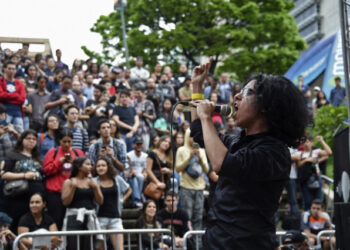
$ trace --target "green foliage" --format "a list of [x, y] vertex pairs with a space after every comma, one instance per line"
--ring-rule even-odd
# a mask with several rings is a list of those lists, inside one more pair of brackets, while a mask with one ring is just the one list
[[329, 146], [333, 149], [333, 136], [342, 129], [348, 126], [343, 122], [347, 117], [347, 105], [341, 105], [338, 107], [336, 107], [329, 105], [323, 106], [317, 110], [317, 113], [314, 119], [314, 127], [312, 130], [312, 134], [315, 138], [318, 135], [322, 135]]
[[[201, 56], [213, 56], [214, 60], [210, 71], [214, 72], [218, 64], [217, 73], [223, 71], [236, 73], [237, 80], [243, 80], [252, 72], [262, 71], [268, 73], [283, 74], [299, 56], [299, 51], [306, 49], [306, 43], [299, 37], [297, 27], [289, 12], [294, 6], [292, 0], [165, 0], [128, 0], [128, 4], [125, 10], [126, 26], [128, 41], [129, 53], [131, 57], [142, 56], [146, 64], [153, 66], [159, 59], [160, 54], [164, 62], [174, 66], [183, 58], [193, 66], [198, 65]], [[120, 12], [116, 11], [106, 16], [101, 16], [90, 30], [100, 34], [102, 38], [103, 55], [98, 55], [85, 47], [84, 51], [89, 55], [93, 55], [109, 64], [116, 55], [123, 55], [123, 43], [121, 27]]]

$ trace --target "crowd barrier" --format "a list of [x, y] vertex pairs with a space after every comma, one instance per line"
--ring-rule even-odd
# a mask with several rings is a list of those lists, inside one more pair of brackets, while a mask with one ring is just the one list
[[[315, 249], [322, 249], [321, 246], [321, 236], [326, 235], [335, 235], [335, 230], [322, 230], [324, 231], [320, 231], [317, 235], [317, 246], [316, 244]], [[329, 237], [329, 241], [331, 250], [333, 250], [332, 242], [331, 241], [331, 237]]]
[[[96, 230], [86, 231], [88, 230], [82, 231], [68, 231], [46, 232], [32, 232], [24, 233], [16, 237], [16, 238], [13, 244], [13, 250], [18, 250], [18, 245], [21, 239], [27, 237], [31, 237], [56, 236], [77, 236], [77, 250], [81, 249], [80, 248], [79, 236], [90, 236], [90, 241], [93, 242], [93, 236], [96, 235], [122, 234], [127, 235], [127, 242], [128, 240], [127, 249], [131, 250], [131, 234], [135, 234], [138, 235], [138, 249], [142, 250], [142, 242], [141, 235], [147, 233], [158, 233], [162, 236], [165, 234], [171, 234], [170, 229], [126, 229], [122, 230]], [[107, 249], [106, 238], [104, 236], [104, 249]], [[91, 244], [90, 250], [94, 250], [93, 244]], [[151, 234], [150, 241], [153, 242], [153, 238]], [[151, 244], [150, 249], [153, 250], [153, 244]], [[163, 236], [161, 240], [163, 244]], [[88, 250], [87, 248], [83, 250]]]

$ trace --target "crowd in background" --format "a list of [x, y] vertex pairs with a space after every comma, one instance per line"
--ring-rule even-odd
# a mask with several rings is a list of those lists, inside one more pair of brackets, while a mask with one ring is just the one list
[[[1, 183], [3, 189], [10, 183], [21, 181], [27, 185], [27, 189], [17, 193], [0, 193], [0, 210], [5, 213], [0, 215], [0, 224], [11, 227], [3, 229], [3, 242], [14, 240], [14, 235], [43, 228], [47, 230], [123, 229], [121, 214], [123, 204], [142, 209], [143, 213], [137, 223], [139, 228], [169, 228], [171, 214], [177, 221], [175, 232], [177, 246], [182, 248], [182, 236], [190, 229], [201, 230], [205, 205], [210, 203], [210, 195], [218, 178], [207, 159], [204, 149], [199, 147], [190, 136], [191, 108], [178, 104], [171, 118], [171, 110], [177, 101], [190, 101], [192, 92], [190, 75], [185, 63], [181, 64], [175, 75], [171, 67], [158, 63], [152, 67], [146, 68], [141, 57], [136, 58], [135, 66], [129, 69], [122, 66], [100, 65], [92, 59], [85, 61], [75, 59], [71, 68], [62, 61], [62, 52], [58, 49], [55, 56], [38, 54], [33, 58], [28, 57], [29, 44], [23, 44], [23, 48], [16, 52], [7, 49], [1, 50], [0, 67], [0, 139]], [[323, 148], [314, 148], [314, 138], [309, 137], [300, 148], [291, 150], [293, 164], [287, 186], [290, 215], [301, 222], [300, 228], [311, 238], [314, 245], [317, 232], [331, 226], [331, 220], [321, 208], [323, 198], [320, 174], [325, 174], [326, 162], [332, 151], [322, 137], [315, 137], [321, 144]], [[222, 73], [219, 78], [213, 75], [208, 76], [204, 89], [204, 97], [219, 105], [233, 103], [234, 96], [241, 91], [242, 84], [232, 82], [227, 73]], [[305, 105], [310, 109], [310, 120], [322, 105], [339, 105], [345, 100], [345, 90], [340, 85], [340, 78], [336, 78], [336, 88], [332, 90], [330, 103], [319, 87], [315, 87], [312, 93], [299, 76], [299, 87], [305, 97]], [[220, 113], [213, 112], [212, 120], [219, 133], [238, 137], [242, 131], [236, 126], [233, 118], [222, 117]], [[145, 245], [168, 249], [170, 244], [155, 235], [152, 243], [146, 234], [142, 239]], [[74, 249], [75, 240], [67, 237], [66, 242], [54, 236], [51, 240], [53, 247], [63, 243], [70, 249]], [[123, 241], [123, 235], [112, 235], [110, 240], [115, 250]], [[163, 194], [157, 198], [145, 190], [152, 184]], [[296, 194], [302, 192], [304, 213], [300, 215]], [[34, 241], [25, 238], [21, 243], [23, 249], [33, 247]], [[82, 236], [81, 243], [88, 249], [90, 241]], [[209, 191], [208, 203], [205, 202], [204, 189]], [[83, 210], [83, 218], [77, 218]]]

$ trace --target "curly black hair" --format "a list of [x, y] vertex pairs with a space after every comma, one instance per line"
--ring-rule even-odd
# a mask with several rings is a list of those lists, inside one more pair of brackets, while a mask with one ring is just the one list
[[259, 73], [253, 76], [246, 82], [255, 81], [254, 87], [256, 94], [256, 111], [266, 113], [266, 117], [270, 133], [281, 140], [289, 146], [296, 147], [305, 140], [305, 131], [308, 121], [308, 113], [304, 98], [302, 94], [296, 86], [288, 79], [282, 76]]

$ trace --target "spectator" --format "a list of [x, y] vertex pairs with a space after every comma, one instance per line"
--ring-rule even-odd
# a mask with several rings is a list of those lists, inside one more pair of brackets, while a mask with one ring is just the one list
[[102, 77], [99, 75], [100, 71], [100, 67], [98, 63], [94, 62], [93, 61], [89, 67], [88, 66], [88, 71], [93, 77], [93, 79], [99, 79]]
[[[47, 66], [46, 66], [44, 70], [45, 74], [48, 78], [53, 77], [55, 74], [56, 64], [53, 57], [48, 57], [46, 61]], [[62, 70], [58, 70], [61, 72], [62, 72]], [[50, 91], [53, 91], [49, 89], [47, 89]]]
[[57, 49], [56, 52], [56, 68], [60, 68], [61, 69], [66, 72], [64, 73], [67, 75], [69, 75], [70, 74], [68, 65], [64, 63], [61, 61], [62, 53], [60, 49]]
[[11, 196], [5, 196], [4, 205], [4, 211], [13, 219], [13, 223], [11, 225], [11, 231], [16, 232], [20, 216], [28, 212], [28, 205], [30, 196], [37, 192], [43, 193], [44, 191], [41, 161], [40, 158], [37, 145], [37, 136], [35, 131], [31, 130], [26, 130], [21, 135], [12, 151], [7, 154], [5, 161], [4, 174], [2, 175], [2, 179], [9, 182], [16, 180], [28, 180], [28, 188], [25, 193]]
[[162, 66], [161, 65], [158, 61], [154, 67], [154, 71], [151, 75], [151, 77], [155, 78], [155, 82], [158, 83], [160, 79], [161, 75]]
[[161, 106], [160, 113], [159, 111], [158, 118], [155, 122], [154, 125], [155, 130], [159, 133], [157, 134], [161, 136], [164, 135], [169, 135], [170, 133], [171, 122], [173, 124], [173, 128], [176, 129], [177, 129], [177, 122], [174, 117], [172, 121], [170, 121], [170, 114], [172, 106], [172, 103], [170, 99], [166, 98], [165, 98]]
[[136, 66], [130, 69], [130, 85], [132, 86], [137, 83], [141, 84], [141, 86], [145, 87], [146, 82], [149, 77], [150, 76], [149, 71], [144, 68], [143, 67], [143, 58], [141, 57], [137, 57], [136, 62]]
[[218, 93], [218, 97], [219, 95], [218, 82], [218, 78], [214, 76], [211, 75], [207, 77], [207, 80], [209, 84], [204, 90], [204, 98], [208, 100], [211, 92], [215, 92]]
[[176, 152], [177, 150], [177, 149], [183, 146], [184, 146], [184, 132], [181, 130], [180, 130], [176, 133], [175, 138], [175, 142]]
[[103, 65], [102, 64], [100, 68], [100, 72], [99, 74], [101, 78], [103, 78], [108, 77], [109, 73], [109, 69], [108, 65], [104, 64]]
[[[141, 216], [139, 218], [136, 223], [136, 227], [142, 229], [160, 229], [161, 225], [156, 216], [157, 209], [156, 204], [154, 200], [147, 200], [144, 204]], [[165, 243], [161, 241], [161, 236], [157, 233], [152, 233], [150, 234], [142, 234], [142, 245], [144, 250], [148, 250], [151, 249], [151, 245], [152, 243], [154, 249], [158, 249], [158, 248], [166, 250], [169, 250], [169, 246], [165, 244]], [[151, 242], [151, 235], [152, 237], [153, 242]]]
[[292, 249], [309, 250], [307, 239], [300, 231], [296, 230], [289, 230], [289, 231], [285, 233], [282, 237], [282, 246], [280, 246], [280, 249]]
[[[114, 230], [123, 230], [122, 219], [121, 220], [122, 210], [122, 204], [127, 200], [131, 193], [131, 190], [128, 184], [118, 175], [109, 158], [102, 156], [97, 160], [95, 170], [97, 177], [93, 179], [95, 179], [99, 185], [104, 198], [104, 203], [97, 208], [97, 214], [101, 229]], [[114, 249], [123, 249], [123, 234], [111, 234], [110, 236], [112, 243]]]
[[324, 140], [322, 136], [317, 136], [316, 138], [322, 145], [323, 149], [313, 149], [314, 144], [312, 136], [308, 136], [305, 141], [303, 145], [303, 152], [299, 152], [299, 159], [297, 163], [298, 171], [298, 178], [300, 183], [303, 199], [304, 206], [304, 210], [309, 210], [313, 199], [318, 199], [322, 200], [322, 185], [320, 177], [319, 178], [320, 172], [318, 162], [322, 162], [328, 158], [328, 156], [332, 154], [332, 150]]
[[37, 87], [37, 82], [36, 82], [38, 74], [36, 65], [34, 63], [30, 63], [32, 64], [27, 65], [25, 71], [25, 72], [27, 76], [25, 82], [28, 89], [30, 89], [29, 93], [30, 92], [33, 92]]
[[176, 84], [178, 88], [180, 88], [184, 86], [184, 83], [187, 78], [190, 78], [190, 75], [188, 73], [188, 69], [185, 63], [182, 63], [179, 68], [179, 74], [175, 77], [176, 81]]
[[[40, 193], [35, 193], [30, 197], [29, 206], [30, 211], [25, 214], [20, 218], [18, 226], [18, 235], [28, 232], [34, 232], [41, 229], [44, 229], [48, 231], [54, 231], [52, 232], [58, 231], [57, 226], [52, 218], [44, 211], [46, 203], [42, 194]], [[51, 245], [45, 247], [54, 249], [60, 245], [61, 241], [58, 236], [51, 236]], [[28, 249], [33, 248], [33, 244], [36, 238], [32, 239], [26, 237], [21, 239], [21, 241]]]
[[241, 134], [242, 130], [240, 127], [236, 126], [236, 125], [235, 121], [233, 117], [229, 117], [231, 118], [228, 118], [227, 123], [227, 129], [225, 133], [227, 135], [235, 136], [239, 136]]
[[18, 125], [23, 130], [23, 118], [24, 114], [22, 106], [24, 103], [26, 98], [26, 94], [24, 85], [17, 79], [15, 79], [16, 66], [13, 62], [9, 61], [4, 64], [4, 77], [0, 77], [0, 102], [6, 106], [7, 110], [7, 122], [14, 125]]
[[313, 94], [314, 98], [312, 100], [313, 113], [315, 116], [316, 112], [316, 107], [317, 107], [316, 105], [318, 93], [322, 90], [321, 89], [319, 86], [315, 86], [313, 89]]
[[45, 106], [46, 109], [57, 114], [60, 117], [61, 121], [65, 121], [64, 110], [69, 104], [78, 104], [78, 100], [76, 95], [71, 89], [72, 79], [70, 76], [66, 75], [62, 78], [61, 89], [56, 90], [52, 92], [50, 96], [49, 101]]
[[43, 128], [41, 133], [38, 133], [38, 146], [40, 153], [40, 157], [42, 161], [43, 161], [47, 153], [50, 149], [55, 148], [57, 147], [57, 143], [56, 141], [57, 137], [60, 127], [60, 121], [59, 117], [55, 114], [52, 113], [47, 116], [44, 123]]
[[[318, 233], [323, 230], [328, 230], [332, 229], [331, 227], [330, 216], [326, 213], [322, 211], [322, 204], [321, 200], [316, 199], [312, 200], [311, 209], [304, 212], [301, 217], [301, 230], [308, 236], [311, 247], [316, 244], [317, 236]], [[321, 236], [322, 249], [329, 250], [330, 246], [328, 236]], [[335, 246], [335, 237], [332, 235], [331, 240], [333, 246], [332, 249], [336, 249]]]
[[61, 198], [61, 191], [64, 181], [69, 178], [72, 170], [72, 163], [74, 159], [85, 154], [81, 150], [72, 148], [73, 135], [71, 131], [67, 129], [64, 129], [59, 131], [57, 138], [60, 144], [58, 148], [51, 148], [47, 153], [44, 160], [43, 167], [43, 172], [46, 177], [46, 188], [48, 203], [47, 205], [49, 214], [54, 220], [59, 229], [61, 229], [65, 212], [65, 208], [62, 203]]
[[316, 101], [314, 110], [316, 111], [321, 107], [326, 105], [330, 105], [329, 104], [328, 100], [327, 100], [324, 92], [323, 91], [319, 91], [316, 98]]
[[[191, 79], [190, 77], [186, 77], [184, 81], [184, 85], [183, 87], [179, 89], [179, 97], [180, 101], [191, 101], [192, 99]], [[191, 107], [187, 106], [185, 106], [183, 111], [185, 116], [185, 119], [188, 121], [192, 120], [191, 119]]]
[[113, 111], [113, 117], [117, 122], [117, 123], [120, 127], [120, 132], [124, 141], [126, 142], [128, 152], [132, 150], [132, 144], [134, 140], [134, 136], [138, 129], [139, 125], [139, 118], [134, 107], [129, 107], [130, 101], [130, 92], [126, 90], [121, 90], [120, 93], [120, 105], [116, 106]]
[[[158, 188], [165, 191], [170, 188], [170, 178], [172, 175], [173, 162], [171, 150], [170, 137], [166, 135], [160, 138], [158, 143], [155, 149], [148, 154], [146, 172], [149, 180], [157, 184]], [[164, 179], [164, 182], [161, 180]]]
[[346, 97], [346, 93], [345, 88], [341, 86], [341, 79], [340, 77], [336, 77], [335, 80], [335, 87], [331, 90], [330, 97], [330, 101], [331, 105], [336, 106], [338, 106], [343, 103], [343, 101]]
[[71, 74], [72, 76], [76, 74], [77, 72], [82, 70], [82, 65], [83, 67], [82, 60], [78, 59], [75, 59], [73, 62], [71, 70]]
[[77, 125], [77, 121], [78, 123], [80, 109], [76, 105], [72, 104], [65, 109], [65, 117], [67, 122], [65, 126], [66, 128], [70, 129], [73, 135], [73, 140], [72, 147], [75, 148], [82, 150], [85, 153], [87, 153], [89, 149], [89, 140], [88, 133], [85, 129], [78, 126]]
[[[48, 84], [47, 89], [50, 93], [61, 88], [62, 79], [64, 75], [64, 72], [60, 69], [58, 68], [54, 70], [54, 72], [53, 76], [48, 76], [48, 80], [49, 80]], [[53, 78], [53, 79], [50, 78], [54, 77]]]
[[152, 101], [156, 110], [157, 114], [159, 113], [159, 107], [163, 99], [163, 96], [161, 91], [157, 88], [156, 87], [155, 81], [151, 78], [147, 80], [146, 87], [147, 88], [145, 92], [146, 95], [148, 100]]
[[147, 176], [146, 172], [147, 160], [147, 154], [143, 152], [144, 146], [143, 141], [141, 137], [136, 137], [133, 146], [134, 150], [127, 153], [127, 156], [129, 160], [130, 164], [129, 170], [126, 176], [127, 177], [132, 189], [132, 199], [134, 207], [142, 208], [142, 201], [144, 181]]
[[230, 96], [233, 89], [233, 83], [229, 81], [229, 78], [227, 73], [222, 73], [219, 80], [219, 87], [218, 87], [220, 99], [219, 97], [218, 102], [221, 103], [229, 103], [230, 99]]
[[[101, 190], [97, 182], [91, 178], [91, 169], [92, 169], [90, 160], [86, 157], [79, 157], [73, 161], [73, 168], [69, 179], [64, 182], [62, 189], [62, 204], [67, 207], [67, 209], [64, 220], [63, 231], [82, 230], [100, 230], [100, 227], [95, 210], [95, 204], [102, 205], [104, 200]], [[90, 249], [93, 247], [90, 243], [90, 236], [79, 236], [80, 245], [81, 249]], [[71, 250], [76, 249], [77, 243], [77, 236], [69, 236], [67, 239], [67, 249]], [[97, 239], [99, 240], [103, 240], [103, 236], [98, 234]]]
[[37, 63], [36, 61], [37, 68], [39, 75], [46, 76], [45, 71], [46, 65], [47, 67], [46, 60], [43, 58], [41, 58]]
[[90, 74], [89, 73], [86, 77], [86, 85], [84, 89], [83, 90], [83, 94], [89, 99], [87, 100], [92, 100], [94, 96], [94, 91], [93, 80], [93, 76]]
[[88, 132], [89, 136], [95, 135], [94, 136], [98, 137], [98, 130], [97, 125], [99, 121], [108, 117], [107, 108], [107, 102], [103, 100], [102, 101], [103, 93], [106, 91], [104, 87], [99, 85], [96, 85], [93, 90], [94, 96], [94, 100], [91, 99], [87, 101], [85, 111], [85, 113], [89, 115], [90, 118], [88, 122]]
[[294, 217], [299, 216], [299, 210], [297, 198], [297, 192], [298, 184], [296, 163], [300, 158], [298, 153], [297, 150], [293, 149], [294, 148], [289, 148], [291, 156], [292, 163], [291, 168], [289, 179], [286, 185], [287, 195], [288, 202], [290, 206], [290, 215]]
[[125, 144], [125, 148], [126, 148], [126, 144], [125, 143], [121, 138], [121, 136], [119, 132], [119, 128], [117, 122], [116, 123], [115, 119], [111, 118], [109, 121], [111, 128], [111, 137], [117, 139], [118, 139]]
[[[218, 112], [213, 112], [212, 115], [212, 121], [214, 124], [217, 123], [223, 124], [223, 119], [220, 113]], [[212, 102], [216, 105], [218, 102], [218, 98], [219, 100], [217, 92], [211, 92], [209, 96], [209, 100]]]
[[144, 92], [144, 88], [140, 86], [135, 89], [134, 93], [135, 99], [132, 103], [136, 110], [136, 112], [139, 118], [139, 124], [138, 129], [136, 133], [137, 136], [141, 136], [144, 143], [144, 150], [147, 150], [149, 146], [150, 142], [150, 136], [155, 134], [156, 132], [153, 127], [153, 122], [156, 118], [156, 114], [154, 105], [151, 101], [146, 99], [146, 96]]
[[168, 74], [163, 73], [161, 76], [160, 82], [158, 85], [158, 90], [161, 92], [164, 99], [167, 98], [171, 99], [172, 101], [176, 101], [176, 96], [175, 92], [173, 88], [169, 83], [169, 79], [167, 75]]
[[18, 125], [14, 126], [6, 121], [7, 115], [7, 110], [5, 105], [1, 104], [0, 105], [0, 162], [2, 162], [10, 151], [15, 145], [17, 141], [17, 140], [20, 136], [20, 133], [21, 129]]
[[[16, 236], [9, 228], [12, 222], [12, 218], [9, 217], [6, 213], [0, 212], [0, 248], [3, 250], [12, 250], [13, 248], [13, 241], [15, 240]], [[23, 248], [24, 247], [21, 243], [21, 247]]]
[[37, 90], [36, 90], [28, 95], [28, 102], [31, 106], [32, 108], [31, 123], [31, 128], [37, 131], [39, 131], [42, 129], [44, 122], [45, 105], [49, 100], [50, 94], [47, 92], [46, 87], [48, 83], [48, 79], [44, 76], [39, 76], [37, 79]]
[[[172, 225], [174, 227], [175, 243], [176, 247], [183, 248], [183, 237], [186, 232], [192, 229], [191, 222], [188, 216], [185, 211], [178, 207], [178, 196], [172, 190], [166, 193], [164, 201], [165, 206], [166, 207], [159, 211], [158, 216], [160, 222], [163, 228], [167, 228], [170, 229]], [[176, 223], [172, 223], [172, 221], [176, 221]]]
[[98, 122], [98, 132], [100, 135], [100, 139], [98, 139], [96, 143], [92, 144], [89, 149], [89, 156], [91, 161], [94, 166], [96, 161], [100, 156], [105, 155], [111, 158], [114, 167], [118, 169], [119, 171], [123, 171], [124, 169], [128, 169], [127, 157], [125, 149], [125, 145], [119, 140], [111, 137], [111, 128], [110, 124], [108, 120], [105, 119]]
[[203, 148], [199, 148], [198, 144], [193, 142], [193, 138], [190, 135], [190, 131], [188, 128], [185, 133], [184, 146], [179, 148], [176, 154], [176, 172], [181, 173], [181, 177], [180, 188], [181, 186], [180, 195], [181, 207], [187, 214], [192, 224], [194, 230], [202, 230], [202, 223], [204, 199], [204, 195], [203, 192], [205, 188], [205, 182], [203, 176], [204, 173], [208, 173], [209, 167], [205, 151]]

